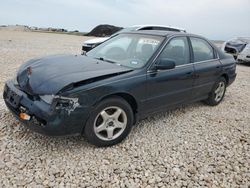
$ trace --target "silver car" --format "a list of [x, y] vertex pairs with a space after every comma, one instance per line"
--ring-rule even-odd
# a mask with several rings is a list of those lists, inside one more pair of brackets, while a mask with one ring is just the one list
[[241, 62], [250, 62], [250, 37], [239, 37], [226, 41], [222, 46], [222, 50], [227, 53], [232, 54], [236, 60], [240, 63]]

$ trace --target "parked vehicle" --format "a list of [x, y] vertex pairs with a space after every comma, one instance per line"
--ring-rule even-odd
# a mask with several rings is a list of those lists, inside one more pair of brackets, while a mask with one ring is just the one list
[[236, 75], [235, 71], [236, 65], [233, 57], [224, 53], [203, 37], [186, 33], [161, 31], [136, 31], [119, 34], [90, 51], [85, 55], [68, 55], [52, 56], [31, 60], [21, 66], [18, 71], [15, 79], [6, 82], [3, 95], [6, 105], [13, 114], [30, 129], [43, 134], [50, 135], [84, 135], [89, 142], [97, 146], [110, 146], [121, 142], [129, 133], [133, 125], [139, 120], [153, 113], [172, 108], [184, 104], [202, 100], [212, 106], [219, 104], [223, 99], [226, 89], [235, 79]]
[[[118, 34], [121, 33], [132, 31], [147, 30], [162, 30], [169, 31], [182, 32], [186, 32], [185, 30], [180, 28], [168, 26], [154, 25], [136, 25], [134, 26], [128, 27], [121, 30], [112, 35], [111, 37]], [[89, 51], [95, 47], [99, 45], [110, 38], [110, 37], [96, 37], [98, 38], [91, 39], [84, 42], [82, 46], [82, 52], [83, 54]]]
[[222, 50], [225, 52], [233, 55], [235, 59], [237, 59], [238, 62], [250, 62], [250, 37], [239, 37], [232, 39], [224, 43], [222, 47]]

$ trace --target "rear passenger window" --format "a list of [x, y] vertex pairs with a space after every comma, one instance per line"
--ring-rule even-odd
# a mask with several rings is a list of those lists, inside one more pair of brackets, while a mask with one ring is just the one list
[[176, 65], [176, 66], [186, 64], [190, 62], [189, 53], [189, 47], [188, 42], [186, 37], [177, 37], [175, 38], [174, 38], [167, 44], [165, 48], [160, 55], [159, 58], [164, 58], [169, 59], [175, 61]]
[[198, 38], [190, 37], [191, 42], [193, 50], [194, 56], [194, 62], [197, 62], [209, 60], [216, 58], [214, 56], [214, 51], [213, 49], [208, 42], [202, 39]]

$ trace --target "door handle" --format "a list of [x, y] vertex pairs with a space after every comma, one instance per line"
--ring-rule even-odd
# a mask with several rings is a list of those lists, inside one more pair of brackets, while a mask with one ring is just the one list
[[200, 76], [197, 74], [194, 75], [195, 78], [199, 78]]
[[201, 77], [197, 74], [193, 74], [192, 77], [193, 78], [195, 79]]
[[186, 72], [187, 79], [188, 78], [193, 78], [194, 77], [194, 73], [192, 72]]

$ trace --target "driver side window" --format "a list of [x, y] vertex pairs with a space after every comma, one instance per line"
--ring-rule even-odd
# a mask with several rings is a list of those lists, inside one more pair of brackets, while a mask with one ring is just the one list
[[161, 58], [168, 59], [175, 62], [176, 66], [187, 64], [190, 62], [190, 57], [188, 41], [186, 37], [178, 37], [171, 39], [171, 41], [167, 44], [162, 52], [159, 57], [161, 60]]
[[132, 39], [127, 37], [122, 37], [120, 38], [114, 42], [111, 43], [106, 46], [101, 50], [101, 54], [104, 54], [115, 49], [120, 49], [124, 51], [122, 52], [126, 52], [128, 48], [132, 41]]

